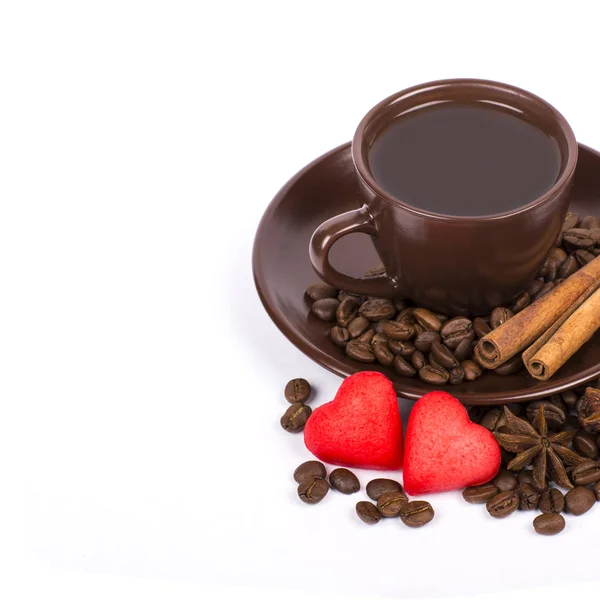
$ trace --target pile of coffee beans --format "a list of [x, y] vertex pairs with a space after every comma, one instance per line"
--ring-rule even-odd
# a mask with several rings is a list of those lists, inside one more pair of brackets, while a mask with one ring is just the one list
[[[600, 219], [590, 216], [582, 218], [570, 212], [564, 222], [563, 229], [534, 281], [514, 299], [509, 307], [496, 307], [489, 315], [473, 318], [444, 315], [416, 306], [408, 300], [391, 300], [383, 298], [361, 296], [338, 290], [324, 283], [314, 283], [305, 291], [314, 316], [333, 325], [328, 334], [332, 343], [343, 349], [350, 359], [365, 364], [377, 362], [385, 367], [393, 368], [397, 374], [406, 377], [418, 377], [426, 383], [437, 386], [456, 384], [477, 379], [486, 370], [474, 359], [473, 352], [478, 340], [522, 310], [600, 254]], [[524, 368], [519, 355], [494, 370], [498, 375], [510, 375]], [[369, 276], [383, 272], [382, 267], [369, 272]]]
[[291, 380], [287, 383], [284, 391], [284, 395], [290, 406], [281, 418], [280, 423], [283, 429], [292, 433], [297, 433], [302, 431], [312, 412], [311, 408], [305, 404], [310, 398], [312, 392], [310, 384], [304, 378], [296, 378]]

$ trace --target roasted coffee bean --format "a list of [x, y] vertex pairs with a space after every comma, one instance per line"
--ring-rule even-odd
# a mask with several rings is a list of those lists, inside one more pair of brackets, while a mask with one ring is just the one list
[[510, 309], [502, 307], [496, 307], [492, 312], [490, 318], [490, 328], [495, 329], [510, 319], [514, 315]]
[[371, 340], [371, 344], [374, 348], [377, 344], [382, 344], [387, 345], [390, 340], [383, 334], [379, 333], [375, 333], [375, 334]]
[[596, 494], [590, 489], [583, 486], [576, 486], [566, 494], [565, 499], [566, 508], [568, 512], [576, 516], [582, 515], [591, 509], [596, 502]]
[[433, 367], [437, 369], [445, 369], [445, 367], [436, 361], [434, 356], [430, 353], [428, 356], [428, 364]]
[[524, 470], [519, 472], [517, 478], [520, 486], [527, 484], [532, 486], [536, 491], [540, 492], [547, 488], [547, 486], [543, 488], [538, 488], [533, 479], [533, 470]]
[[372, 348], [369, 344], [361, 342], [357, 340], [353, 340], [346, 345], [346, 354], [353, 360], [364, 363], [371, 363], [375, 361], [375, 356]]
[[586, 458], [597, 460], [599, 458], [600, 452], [597, 443], [597, 436], [585, 431], [579, 431], [573, 441], [573, 446], [577, 453]]
[[565, 231], [574, 228], [578, 226], [580, 220], [578, 215], [572, 212], [568, 212], [563, 223], [562, 230]]
[[405, 341], [411, 338], [414, 334], [414, 326], [404, 322], [383, 320], [377, 323], [376, 331], [385, 335], [390, 339], [402, 341]]
[[501, 492], [486, 502], [486, 508], [490, 515], [496, 518], [504, 518], [513, 513], [518, 508], [520, 503], [518, 494], [514, 491], [507, 491]]
[[440, 332], [443, 343], [451, 350], [456, 350], [462, 340], [466, 338], [473, 342], [475, 335], [472, 321], [466, 317], [455, 317], [445, 322]]
[[331, 488], [343, 494], [349, 495], [358, 492], [360, 489], [360, 482], [354, 473], [345, 468], [335, 468], [329, 476], [329, 481]]
[[318, 283], [314, 283], [308, 286], [306, 293], [313, 301], [316, 301], [327, 298], [335, 298], [339, 292], [335, 288], [319, 281]]
[[313, 478], [309, 477], [300, 482], [297, 491], [299, 498], [304, 502], [308, 504], [315, 504], [320, 502], [327, 494], [329, 490], [329, 485], [327, 480], [319, 477]]
[[393, 364], [394, 359], [394, 355], [387, 344], [383, 343], [378, 343], [373, 345], [374, 350], [374, 354], [376, 358], [379, 363], [385, 366], [389, 366]]
[[439, 333], [432, 331], [424, 331], [415, 337], [413, 341], [416, 349], [422, 352], [429, 352], [434, 341], [440, 341], [440, 337]]
[[350, 335], [353, 339], [357, 338], [361, 335], [368, 329], [370, 325], [370, 321], [366, 317], [362, 316], [358, 316], [349, 323], [347, 328]]
[[565, 500], [563, 494], [556, 488], [548, 488], [550, 489], [543, 490], [540, 495], [539, 510], [543, 513], [559, 513], [563, 511], [565, 506]]
[[501, 469], [496, 476], [491, 482], [498, 488], [500, 492], [511, 491], [517, 488], [518, 483], [517, 479], [513, 473], [505, 469]]
[[403, 505], [408, 503], [408, 498], [403, 492], [398, 491], [396, 492], [387, 492], [382, 494], [377, 501], [377, 507], [380, 513], [383, 517], [392, 518], [398, 516]]
[[411, 357], [411, 362], [413, 366], [417, 371], [424, 367], [427, 363], [424, 354], [420, 350], [415, 350]]
[[595, 259], [595, 255], [588, 251], [582, 249], [575, 251], [574, 256], [579, 267], [583, 267], [590, 262]]
[[481, 420], [480, 425], [485, 428], [492, 432], [496, 431], [499, 427], [505, 424], [505, 420], [504, 413], [502, 409], [498, 407], [493, 408], [488, 410]]
[[375, 322], [391, 318], [395, 315], [396, 311], [394, 304], [390, 300], [384, 299], [371, 299], [363, 303], [360, 307], [360, 313], [370, 321]]
[[526, 483], [522, 483], [516, 489], [517, 493], [519, 496], [519, 510], [533, 510], [538, 509], [540, 493], [534, 489], [532, 485]]
[[347, 297], [341, 302], [337, 308], [336, 313], [336, 318], [338, 325], [343, 327], [347, 327], [352, 320], [358, 315], [358, 309], [359, 307], [354, 298]]
[[419, 375], [420, 379], [426, 383], [437, 386], [444, 385], [448, 382], [449, 378], [449, 373], [446, 369], [434, 367], [430, 365], [426, 365], [421, 369], [419, 371]]
[[281, 418], [280, 421], [282, 428], [289, 432], [296, 433], [302, 431], [306, 423], [312, 412], [312, 409], [307, 405], [300, 403], [294, 403], [289, 407]]
[[353, 298], [359, 306], [366, 301], [366, 296], [353, 294], [348, 292], [342, 291], [340, 291], [337, 297], [337, 298], [341, 303], [344, 299], [349, 298]]
[[416, 322], [413, 314], [414, 308], [408, 307], [399, 312], [395, 320], [399, 322], [404, 322], [413, 326]]
[[554, 513], [540, 514], [533, 520], [533, 525], [535, 532], [541, 535], [554, 535], [563, 531], [565, 527], [565, 520], [562, 515]]
[[574, 391], [570, 390], [571, 391], [563, 392], [560, 396], [562, 402], [569, 408], [574, 408], [576, 404], [578, 399], [578, 395]]
[[548, 426], [552, 430], [559, 430], [565, 422], [567, 415], [566, 409], [562, 405], [546, 400], [539, 400], [531, 403], [527, 408], [526, 414], [530, 423], [533, 423], [542, 405], [544, 406], [544, 413]]
[[493, 483], [488, 483], [483, 485], [467, 487], [462, 493], [463, 498], [468, 502], [472, 504], [481, 504], [486, 503], [500, 492], [498, 489]]
[[597, 461], [590, 459], [588, 459], [572, 468], [571, 479], [574, 484], [578, 486], [585, 486], [593, 484], [600, 480], [600, 467]]
[[335, 298], [324, 298], [314, 302], [311, 309], [313, 314], [321, 320], [330, 322], [335, 320], [337, 308], [341, 303]]
[[324, 479], [328, 476], [324, 464], [319, 461], [312, 460], [303, 463], [297, 467], [293, 475], [294, 479], [298, 484], [308, 478], [320, 478]]
[[522, 291], [513, 301], [511, 307], [511, 311], [515, 314], [521, 311], [529, 305], [531, 301], [529, 294], [525, 291]]
[[332, 342], [337, 346], [344, 348], [350, 340], [351, 336], [348, 329], [338, 326], [334, 326], [331, 330], [329, 335]]
[[565, 261], [568, 255], [563, 249], [558, 246], [554, 246], [550, 251], [548, 255], [548, 259], [553, 261], [559, 266]]
[[519, 372], [524, 366], [522, 359], [520, 354], [517, 354], [494, 370], [495, 373], [502, 376], [509, 375]]
[[529, 294], [532, 301], [537, 294], [544, 286], [544, 281], [540, 279], [536, 279], [532, 281], [526, 289], [527, 293]]
[[377, 478], [369, 482], [366, 487], [366, 492], [370, 499], [376, 501], [385, 493], [390, 493], [403, 492], [403, 489], [400, 483], [394, 480], [383, 478]]
[[356, 505], [356, 512], [359, 517], [363, 522], [371, 525], [376, 524], [381, 520], [381, 515], [378, 510], [376, 506], [372, 503], [367, 501], [359, 501]]
[[407, 377], [412, 377], [416, 374], [416, 370], [406, 359], [401, 356], [397, 355], [394, 359], [393, 364], [395, 370], [399, 375]]
[[415, 500], [415, 501], [408, 502], [401, 507], [400, 512], [400, 517], [403, 523], [409, 527], [416, 528], [423, 526], [430, 522], [434, 517], [434, 511], [430, 503], [426, 501]]
[[600, 220], [595, 216], [585, 216], [581, 221], [579, 227], [585, 229], [589, 229], [589, 230], [600, 227]]
[[600, 500], [600, 482], [596, 482], [593, 486], [593, 488], [592, 488], [596, 496], [596, 498], [599, 502]]
[[389, 346], [393, 353], [402, 357], [407, 358], [411, 356], [415, 351], [415, 347], [413, 343], [408, 341], [389, 340]]
[[597, 246], [600, 242], [600, 228], [597, 228], [597, 227], [590, 230], [590, 237], [594, 242]]
[[311, 387], [307, 380], [303, 378], [296, 378], [291, 380], [286, 384], [284, 392], [285, 398], [291, 403], [305, 403], [309, 398], [311, 394]]
[[482, 317], [478, 317], [474, 319], [473, 324], [474, 331], [478, 339], [480, 339], [490, 333], [492, 330], [488, 323], [481, 318]]
[[439, 318], [432, 312], [427, 309], [423, 308], [414, 308], [413, 313], [414, 317], [419, 324], [427, 331], [434, 331], [439, 332], [442, 327], [442, 324]]
[[425, 328], [419, 323], [415, 321], [414, 325], [413, 326], [415, 330], [415, 336], [416, 336], [424, 332], [425, 330]]
[[434, 341], [431, 346], [431, 354], [437, 363], [445, 368], [450, 369], [458, 366], [459, 362], [451, 351], [439, 341]]
[[469, 338], [464, 338], [458, 345], [454, 351], [454, 355], [459, 363], [471, 357], [473, 353], [473, 344]]
[[357, 342], [367, 344], [371, 344], [371, 343], [373, 339], [376, 334], [374, 330], [373, 329], [369, 329], [356, 339]]
[[476, 362], [472, 360], [466, 360], [461, 362], [461, 367], [463, 368], [465, 375], [465, 380], [472, 381], [476, 379], [481, 376], [483, 372], [481, 366]]
[[532, 296], [532, 301], [535, 301], [539, 299], [545, 295], [552, 290], [555, 286], [554, 282], [546, 282], [542, 287], [535, 295], [536, 296]]
[[571, 254], [563, 263], [558, 271], [558, 276], [561, 278], [567, 278], [578, 270], [579, 266], [577, 261], [575, 257]]
[[546, 282], [551, 281], [555, 281], [558, 273], [559, 267], [556, 262], [547, 260], [544, 271], [545, 271], [543, 277]]
[[563, 242], [567, 249], [589, 249], [594, 245], [594, 241], [591, 237], [590, 230], [581, 228], [573, 228], [564, 232]]
[[452, 385], [457, 385], [463, 382], [465, 374], [463, 369], [460, 365], [456, 367], [449, 370], [449, 383]]

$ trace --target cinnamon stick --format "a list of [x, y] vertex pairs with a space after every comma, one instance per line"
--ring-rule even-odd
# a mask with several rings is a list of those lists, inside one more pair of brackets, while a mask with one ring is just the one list
[[534, 344], [523, 354], [523, 360], [528, 371], [535, 378], [541, 380], [547, 380], [585, 343], [589, 340], [600, 327], [600, 286], [596, 286], [596, 290], [590, 294], [585, 294], [585, 299], [581, 298], [571, 310], [554, 325]]
[[480, 341], [475, 350], [476, 359], [485, 367], [489, 369], [495, 369], [508, 360], [531, 345], [577, 302], [580, 297], [600, 283], [600, 257], [597, 257], [552, 290], [484, 337]]

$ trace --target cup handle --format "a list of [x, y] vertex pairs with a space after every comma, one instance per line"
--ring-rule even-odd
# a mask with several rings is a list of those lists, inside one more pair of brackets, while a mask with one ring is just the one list
[[365, 205], [363, 207], [340, 214], [331, 218], [320, 225], [311, 237], [309, 248], [310, 259], [313, 267], [322, 280], [338, 289], [357, 294], [387, 297], [398, 295], [398, 286], [394, 280], [384, 274], [368, 278], [357, 278], [346, 275], [340, 272], [329, 263], [329, 252], [334, 243], [343, 236], [356, 232], [362, 232], [377, 238], [378, 233], [372, 216]]

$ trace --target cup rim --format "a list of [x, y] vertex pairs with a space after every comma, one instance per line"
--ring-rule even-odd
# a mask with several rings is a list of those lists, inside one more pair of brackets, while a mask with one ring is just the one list
[[[391, 95], [377, 104], [363, 117], [357, 128], [352, 141], [352, 158], [358, 175], [371, 190], [386, 202], [395, 206], [400, 206], [405, 210], [421, 217], [437, 220], [459, 222], [484, 222], [522, 215], [552, 200], [570, 184], [576, 166], [578, 155], [578, 146], [573, 130], [563, 115], [554, 107], [539, 96], [515, 86], [490, 80], [467, 78], [437, 80], [417, 85]], [[558, 178], [550, 188], [536, 199], [520, 207], [505, 212], [474, 216], [463, 216], [438, 213], [419, 208], [395, 197], [382, 188], [376, 181], [372, 174], [367, 161], [368, 148], [365, 148], [366, 134], [368, 128], [388, 107], [420, 93], [441, 88], [469, 87], [476, 86], [490, 91], [507, 92], [517, 98], [522, 97], [529, 101], [543, 106], [566, 140], [567, 152]], [[516, 101], [513, 108], [520, 108]]]

